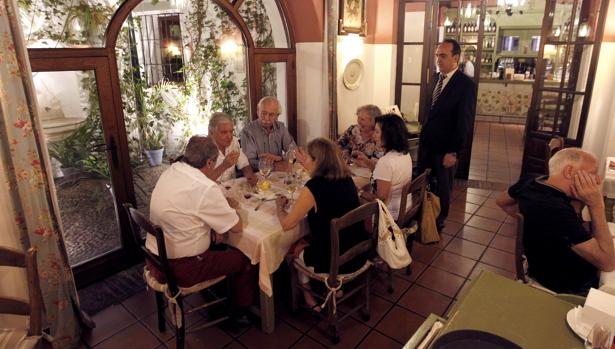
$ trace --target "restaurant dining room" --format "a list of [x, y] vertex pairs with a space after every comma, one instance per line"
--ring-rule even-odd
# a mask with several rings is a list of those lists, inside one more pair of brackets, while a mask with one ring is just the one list
[[5, 188], [0, 195], [0, 349], [53, 348], [378, 348], [431, 349], [456, 348], [615, 348], [615, 64], [615, 0], [0, 0], [0, 178]]

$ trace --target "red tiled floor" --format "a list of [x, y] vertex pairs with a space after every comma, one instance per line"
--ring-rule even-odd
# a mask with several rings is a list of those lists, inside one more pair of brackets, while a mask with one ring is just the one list
[[513, 253], [515, 252], [515, 239], [510, 237], [508, 237], [501, 235], [496, 235], [492, 242], [491, 241], [490, 247], [493, 247], [497, 249], [502, 250], [506, 252]]
[[[401, 269], [394, 272], [396, 276], [400, 277], [414, 283], [427, 267], [428, 265], [417, 260], [413, 259], [413, 260], [410, 267], [411, 267], [411, 271], [409, 275], [406, 274], [406, 269]], [[413, 257], [414, 258], [414, 254], [412, 254]]]
[[93, 347], [95, 349], [114, 349], [119, 348], [142, 349], [152, 349], [157, 347], [162, 343], [153, 335], [140, 323], [136, 323], [122, 330], [110, 338]]
[[453, 236], [457, 234], [457, 233], [463, 226], [463, 224], [452, 221], [447, 221], [445, 225], [446, 226], [442, 229], [442, 233], [445, 233]]
[[459, 212], [457, 211], [450, 211], [446, 221], [447, 223], [450, 221], [459, 223], [464, 224], [472, 217], [472, 214]]
[[504, 223], [499, 229], [497, 233], [499, 235], [505, 236], [508, 237], [515, 237], [517, 233], [517, 226], [516, 224], [512, 224]]
[[96, 327], [93, 329], [84, 333], [83, 337], [85, 341], [89, 346], [93, 346], [114, 335], [130, 325], [131, 325], [137, 321], [122, 305], [113, 305], [92, 316], [92, 320], [96, 323]]
[[377, 331], [371, 331], [368, 335], [359, 346], [358, 348], [365, 349], [375, 349], [373, 348], [382, 349], [399, 349], [400, 345], [401, 344], [382, 334]]
[[430, 266], [417, 281], [417, 284], [431, 289], [449, 297], [453, 297], [461, 286], [465, 280], [464, 278]]
[[465, 224], [471, 226], [481, 229], [493, 232], [497, 232], [502, 222], [494, 220], [477, 216], [475, 215]]
[[480, 244], [458, 238], [454, 238], [448, 245], [444, 250], [455, 253], [462, 256], [476, 260], [478, 260], [484, 251], [486, 247]]
[[307, 336], [303, 336], [298, 342], [291, 347], [291, 348], [296, 349], [315, 349], [326, 348], [326, 347]]
[[492, 208], [483, 206], [474, 215], [478, 216], [495, 220], [501, 222], [506, 218], [507, 214], [499, 208]]
[[424, 245], [419, 243], [415, 243], [413, 247], [412, 254], [413, 259], [417, 260], [426, 264], [428, 264], [432, 262], [440, 251], [440, 250], [437, 246], [432, 244], [430, 245]]
[[405, 344], [415, 331], [421, 325], [425, 318], [396, 305], [379, 324], [375, 329], [387, 336], [392, 338], [401, 344]]
[[466, 278], [470, 273], [474, 267], [476, 261], [472, 259], [461, 256], [447, 251], [443, 251], [434, 261], [431, 265], [443, 270], [460, 276]]
[[426, 317], [433, 313], [442, 316], [448, 307], [452, 299], [419, 285], [413, 285], [400, 300], [398, 304], [407, 309]]
[[491, 232], [484, 230], [468, 226], [464, 226], [457, 234], [457, 237], [474, 242], [484, 245], [488, 245], [493, 238], [495, 234]]
[[311, 337], [311, 338], [324, 345], [331, 348], [355, 348], [360, 343], [370, 330], [371, 329], [362, 323], [351, 318], [349, 318], [339, 323], [340, 341], [337, 345], [333, 345], [328, 334], [328, 325], [326, 321], [322, 321], [315, 327], [306, 334]]
[[261, 331], [261, 329], [257, 327], [253, 327], [241, 336], [238, 338], [239, 342], [249, 348], [288, 348], [296, 342], [303, 335], [299, 331], [284, 323], [278, 322], [273, 333], [268, 335]]
[[[194, 331], [187, 330], [185, 340], [185, 349], [210, 348], [222, 348], [231, 343], [233, 339], [223, 331], [217, 327], [214, 326], [209, 328]], [[171, 349], [176, 349], [176, 339], [172, 338], [164, 344]]]
[[514, 263], [514, 254], [505, 252], [494, 248], [488, 248], [481, 259], [481, 262], [512, 272], [516, 271], [515, 270]]

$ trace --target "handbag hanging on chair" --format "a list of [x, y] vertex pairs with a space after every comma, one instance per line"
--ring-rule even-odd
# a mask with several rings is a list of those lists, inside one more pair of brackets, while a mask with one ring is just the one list
[[393, 269], [400, 269], [409, 265], [412, 261], [411, 257], [406, 246], [405, 236], [394, 220], [386, 206], [381, 200], [377, 200], [379, 207], [378, 237], [377, 252], [381, 259], [386, 262], [389, 267]]
[[440, 202], [439, 197], [427, 190], [426, 190], [423, 198], [422, 209], [419, 233], [419, 240], [421, 243], [426, 244], [441, 241], [437, 227], [437, 222], [436, 220], [440, 212]]

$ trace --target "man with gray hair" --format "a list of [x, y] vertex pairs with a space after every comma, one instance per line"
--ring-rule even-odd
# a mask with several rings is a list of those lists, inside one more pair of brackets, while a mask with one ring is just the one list
[[215, 112], [210, 119], [209, 126], [209, 135], [213, 138], [218, 150], [218, 156], [214, 167], [209, 176], [211, 180], [222, 182], [235, 178], [235, 169], [241, 170], [248, 183], [255, 185], [258, 180], [254, 174], [247, 158], [240, 146], [238, 139], [233, 136], [234, 132], [234, 123], [228, 114], [221, 112]]
[[266, 159], [273, 164], [275, 170], [285, 170], [289, 164], [282, 157], [282, 153], [297, 146], [283, 123], [278, 121], [278, 117], [281, 113], [281, 106], [279, 101], [274, 96], [265, 96], [258, 102], [257, 109], [258, 119], [246, 124], [241, 133], [241, 143], [244, 151], [253, 169], [258, 169], [260, 159]]
[[[578, 148], [566, 148], [556, 153], [549, 161], [549, 176], [532, 179], [523, 179], [504, 192], [500, 193], [496, 199], [497, 204], [511, 216], [519, 212], [524, 216], [524, 228], [523, 245], [528, 264], [528, 275], [545, 287], [558, 293], [587, 294], [590, 288], [598, 286], [599, 271], [615, 271], [615, 257], [614, 246], [606, 220], [604, 203], [601, 188], [601, 180], [598, 175], [598, 161], [593, 155]], [[591, 217], [591, 232], [585, 230], [579, 211], [586, 205]]]
[[[237, 234], [242, 232], [242, 222], [236, 211], [237, 201], [226, 199], [218, 185], [208, 177], [214, 168], [219, 151], [211, 138], [202, 136], [192, 136], [188, 142], [182, 160], [174, 163], [160, 176], [152, 193], [150, 205], [150, 220], [160, 226], [164, 232], [167, 256], [169, 260], [169, 266], [175, 275], [178, 285], [182, 287], [190, 287], [198, 283], [224, 275], [233, 275], [234, 311], [244, 310], [254, 302], [255, 280], [256, 273], [248, 258], [237, 249], [231, 248], [221, 251], [210, 249], [212, 237], [215, 242], [221, 242], [226, 233]], [[149, 234], [146, 239], [146, 246], [153, 254], [158, 254], [155, 238]], [[158, 281], [164, 281], [164, 276], [156, 267], [148, 262], [147, 267]], [[242, 315], [237, 312], [232, 315]]]

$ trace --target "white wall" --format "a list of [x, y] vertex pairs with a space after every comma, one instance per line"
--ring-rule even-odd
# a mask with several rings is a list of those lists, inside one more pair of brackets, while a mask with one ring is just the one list
[[[367, 104], [374, 104], [378, 106], [384, 111], [394, 103], [395, 63], [396, 46], [391, 44], [362, 44], [362, 50], [347, 50], [342, 43], [338, 43], [338, 124], [338, 132], [341, 133], [351, 125], [356, 123], [356, 109], [360, 106]], [[347, 63], [355, 57], [363, 61], [364, 71], [360, 86], [354, 90], [350, 90], [345, 87], [343, 81], [343, 73]], [[342, 36], [339, 41], [344, 40]]]
[[[610, 42], [601, 44], [600, 55], [592, 94], [592, 98], [587, 121], [583, 144], [582, 148], [595, 154], [600, 162], [600, 175], [604, 174], [605, 164], [605, 160], [607, 156], [615, 156], [615, 124], [614, 120], [615, 114], [615, 82], [612, 77], [615, 76], [615, 65], [613, 65], [611, 59], [615, 54], [615, 43]], [[607, 20], [615, 17], [613, 13]]]
[[297, 43], [296, 48], [297, 92], [297, 123], [298, 137], [297, 141], [299, 145], [303, 146], [310, 140], [317, 137], [328, 135], [328, 118], [327, 67], [325, 51], [326, 46], [321, 42], [314, 43]]

